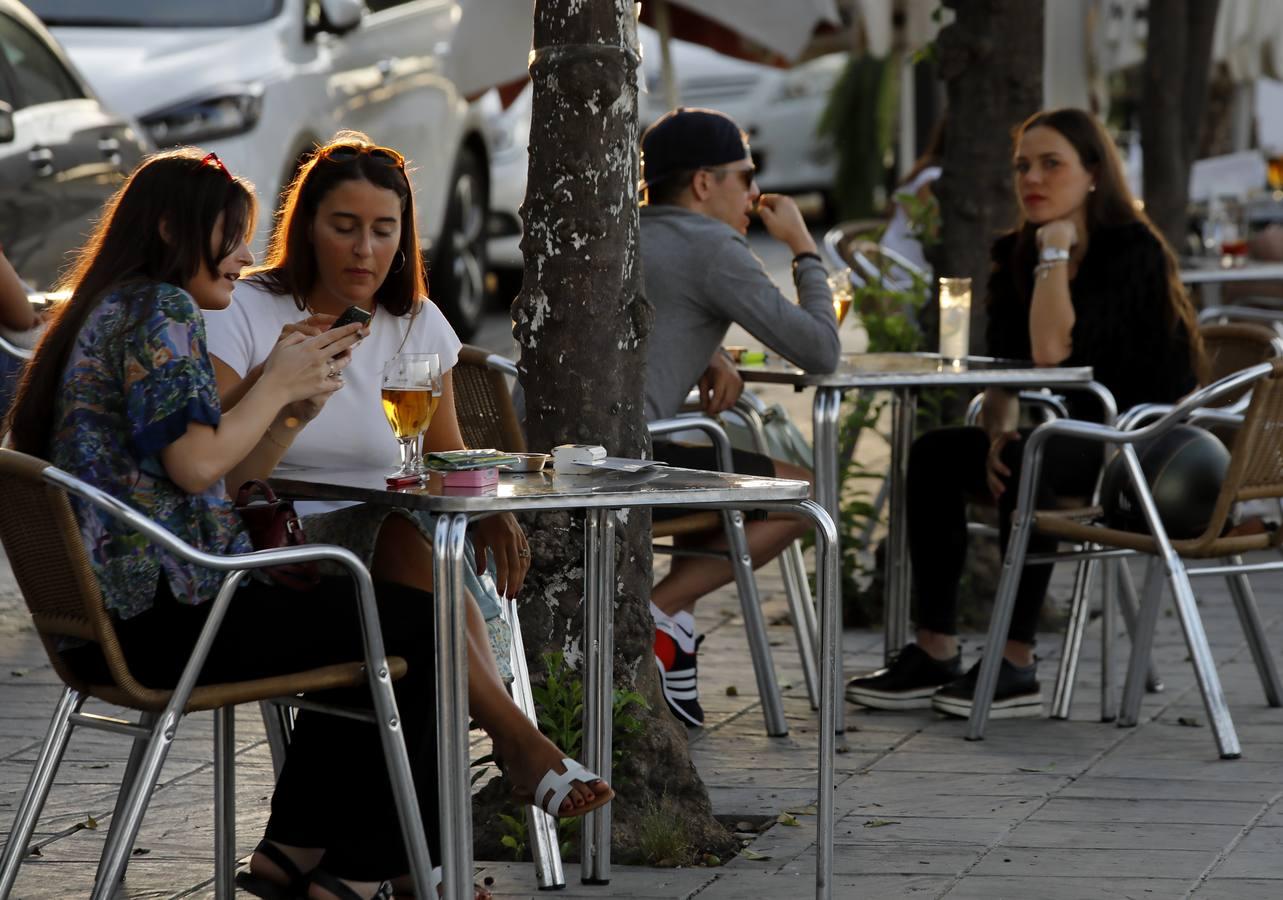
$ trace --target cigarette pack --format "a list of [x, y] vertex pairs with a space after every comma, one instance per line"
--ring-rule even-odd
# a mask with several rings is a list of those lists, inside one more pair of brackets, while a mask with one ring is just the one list
[[568, 471], [570, 467], [583, 466], [591, 466], [604, 460], [607, 455], [606, 449], [600, 445], [572, 444], [564, 444], [553, 447], [553, 459], [554, 469], [558, 471]]
[[466, 487], [470, 488], [483, 487], [497, 484], [499, 480], [499, 473], [496, 467], [483, 468], [443, 472], [442, 477], [442, 486], [448, 489]]

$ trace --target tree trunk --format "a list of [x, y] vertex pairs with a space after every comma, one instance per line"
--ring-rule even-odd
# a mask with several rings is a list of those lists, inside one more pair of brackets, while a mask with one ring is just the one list
[[[613, 455], [639, 457], [650, 449], [643, 411], [643, 372], [653, 311], [640, 291], [638, 196], [639, 176], [635, 39], [632, 0], [537, 0], [534, 13], [533, 104], [522, 247], [525, 263], [523, 287], [513, 306], [514, 332], [520, 346], [519, 372], [526, 396], [528, 445], [542, 451], [562, 443], [601, 443]], [[649, 515], [633, 512], [618, 521], [614, 675], [616, 691], [638, 691], [651, 709], [632, 713], [642, 726], [616, 744], [613, 850], [619, 862], [642, 861], [638, 824], [662, 807], [688, 832], [690, 856], [672, 861], [685, 864], [699, 852], [726, 853], [732, 838], [713, 818], [707, 793], [690, 761], [685, 731], [663, 705], [653, 657], [654, 628], [648, 606], [652, 572]], [[545, 679], [544, 653], [561, 652], [572, 671], [582, 668], [583, 515], [550, 512], [524, 520], [534, 556], [520, 609], [533, 680]], [[502, 830], [489, 807], [478, 814], [478, 855], [493, 858], [509, 855], [497, 844]]]
[[1189, 172], [1198, 147], [1208, 95], [1211, 47], [1220, 0], [1149, 0], [1148, 39], [1143, 71], [1142, 101], [1140, 111], [1140, 131], [1143, 156], [1143, 194], [1148, 215], [1178, 253], [1185, 247]]
[[[1026, 0], [944, 0], [943, 5], [955, 10], [955, 21], [940, 32], [936, 44], [940, 77], [945, 81], [948, 100], [948, 138], [942, 166], [943, 174], [933, 187], [941, 205], [942, 241], [927, 253], [937, 276], [969, 276], [972, 280], [971, 351], [983, 349], [987, 317], [984, 299], [989, 269], [989, 247], [995, 236], [1014, 225], [1017, 211], [1012, 187], [1010, 134], [1013, 128], [1040, 108], [1042, 97], [1043, 37], [1043, 3]], [[929, 331], [935, 332], [938, 316], [932, 316]], [[935, 347], [934, 332], [928, 346]]]

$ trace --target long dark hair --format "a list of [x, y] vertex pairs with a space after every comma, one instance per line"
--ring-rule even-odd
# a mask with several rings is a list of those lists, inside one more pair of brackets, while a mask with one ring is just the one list
[[[413, 193], [404, 165], [389, 165], [388, 156], [367, 152], [378, 149], [364, 133], [342, 130], [329, 142], [315, 149], [305, 160], [285, 193], [265, 262], [246, 274], [272, 293], [292, 296], [300, 311], [305, 310], [307, 298], [315, 286], [318, 275], [318, 265], [310, 233], [319, 205], [325, 196], [338, 185], [347, 181], [364, 180], [378, 187], [391, 190], [400, 198], [402, 211], [399, 251], [404, 261], [399, 269], [394, 268], [375, 291], [375, 301], [394, 315], [400, 316], [410, 312], [418, 298], [427, 295], [426, 277], [419, 249]], [[334, 151], [349, 148], [360, 152], [334, 159]]]
[[[113, 288], [134, 280], [185, 286], [203, 265], [215, 277], [220, 263], [247, 237], [256, 217], [256, 202], [249, 184], [232, 176], [220, 162], [192, 147], [163, 152], [145, 159], [107, 203], [93, 231], [57, 287], [70, 292], [69, 300], [59, 305], [23, 377], [5, 426], [18, 450], [40, 456], [47, 454], [55, 398], [68, 358], [85, 321], [100, 299]], [[224, 215], [222, 245], [216, 250], [210, 245], [218, 215]]]
[[[1120, 157], [1112, 140], [1101, 124], [1092, 114], [1078, 108], [1060, 108], [1035, 113], [1013, 131], [1013, 148], [1017, 147], [1025, 133], [1037, 127], [1050, 128], [1062, 136], [1076, 151], [1083, 166], [1093, 177], [1095, 190], [1088, 193], [1085, 206], [1088, 236], [1098, 229], [1138, 223], [1147, 229], [1161, 248], [1165, 261], [1167, 303], [1165, 308], [1167, 324], [1172, 332], [1182, 325], [1188, 341], [1191, 365], [1201, 384], [1205, 382], [1208, 368], [1194, 307], [1179, 277], [1179, 265], [1174, 252], [1135, 199], [1128, 186]], [[1014, 254], [1016, 259], [1034, 259], [1035, 236], [1038, 226], [1028, 221], [1022, 212]], [[1027, 274], [1026, 294], [1032, 293], [1032, 266]]]

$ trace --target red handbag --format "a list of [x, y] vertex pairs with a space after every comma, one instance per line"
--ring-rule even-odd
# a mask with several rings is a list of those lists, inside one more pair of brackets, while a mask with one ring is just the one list
[[[301, 523], [291, 501], [279, 499], [266, 481], [255, 479], [245, 482], [240, 488], [235, 499], [235, 509], [240, 514], [255, 550], [261, 550], [291, 547], [307, 543]], [[316, 562], [300, 562], [261, 569], [276, 585], [297, 591], [308, 591], [316, 587], [321, 578]]]

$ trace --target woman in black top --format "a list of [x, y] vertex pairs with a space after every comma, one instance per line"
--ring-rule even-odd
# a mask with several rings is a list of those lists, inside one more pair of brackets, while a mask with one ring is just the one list
[[[1131, 196], [1113, 143], [1092, 115], [1073, 108], [1036, 113], [1015, 132], [1014, 181], [1022, 218], [1017, 229], [994, 242], [989, 290], [988, 351], [998, 357], [1033, 360], [1039, 366], [1092, 366], [1097, 380], [1113, 392], [1120, 412], [1144, 402], [1172, 402], [1193, 389], [1205, 371], [1193, 307], [1180, 284], [1174, 255]], [[986, 391], [979, 427], [939, 429], [915, 440], [908, 463], [907, 507], [911, 560], [918, 598], [916, 642], [907, 645], [890, 668], [851, 681], [847, 698], [868, 706], [896, 709], [925, 707], [968, 716], [978, 665], [962, 676], [956, 632], [956, 600], [966, 549], [965, 504], [975, 498], [997, 502], [1004, 551], [1015, 505], [1022, 447], [1014, 395], [992, 387]], [[1052, 566], [1027, 566], [1022, 575], [991, 717], [1040, 716], [1041, 698], [1033, 656], [1034, 636]], [[1091, 495], [1102, 460], [1101, 446], [1061, 439], [1047, 445], [1038, 504]], [[1070, 393], [1067, 399], [1072, 417], [1100, 421], [1103, 413], [1090, 395]], [[1033, 536], [1030, 553], [1054, 550], [1055, 542]]]

